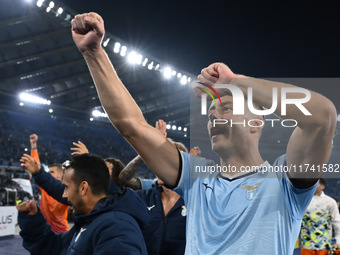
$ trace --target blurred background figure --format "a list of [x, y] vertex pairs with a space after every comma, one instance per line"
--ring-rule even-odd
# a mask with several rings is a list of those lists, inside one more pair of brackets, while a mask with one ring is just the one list
[[[316, 191], [307, 209], [302, 221], [300, 237], [302, 244], [301, 255], [308, 255], [312, 254], [317, 255], [327, 255], [333, 247], [334, 249], [340, 248], [340, 217], [338, 207], [336, 201], [332, 198], [324, 193], [323, 191], [326, 185], [325, 179], [321, 178], [319, 181]], [[335, 242], [333, 246], [332, 239], [333, 229], [335, 234]], [[340, 254], [338, 250], [337, 252], [332, 254]]]
[[[39, 203], [39, 207], [46, 220], [51, 226], [52, 231], [59, 233], [63, 233], [69, 230], [69, 226], [67, 218], [68, 216], [69, 206], [61, 203], [56, 200], [52, 197], [48, 195], [44, 189], [40, 188], [41, 198]], [[36, 134], [31, 134], [29, 138], [30, 138], [31, 150], [31, 155], [40, 165], [40, 162], [37, 145], [38, 137]], [[56, 180], [62, 181], [63, 175], [63, 170], [61, 164], [55, 164], [49, 166], [49, 172]], [[34, 175], [38, 172], [30, 172]]]

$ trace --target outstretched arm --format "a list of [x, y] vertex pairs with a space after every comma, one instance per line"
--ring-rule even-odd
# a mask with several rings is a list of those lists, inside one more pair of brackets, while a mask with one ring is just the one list
[[20, 159], [21, 165], [22, 166], [26, 168], [29, 172], [31, 172], [33, 177], [38, 185], [43, 189], [52, 197], [56, 200], [66, 205], [69, 205], [68, 201], [62, 197], [63, 191], [64, 191], [64, 187], [62, 183], [58, 180], [56, 179], [50, 174], [44, 171], [44, 170], [41, 166], [36, 160], [36, 159], [27, 154], [23, 154], [22, 158]]
[[134, 177], [138, 169], [143, 162], [142, 158], [138, 155], [135, 158], [129, 162], [121, 172], [119, 175], [119, 179], [127, 186], [135, 190], [140, 189], [141, 189], [141, 183], [139, 179]]
[[[252, 88], [253, 94], [253, 100], [256, 104], [264, 107], [270, 109], [272, 105], [272, 94], [273, 88], [278, 88], [278, 106], [275, 112], [276, 115], [285, 119], [292, 119], [296, 120], [298, 124], [289, 140], [286, 153], [287, 157], [287, 166], [305, 166], [301, 171], [294, 172], [292, 167], [289, 176], [295, 186], [300, 187], [308, 187], [315, 183], [322, 173], [322, 171], [312, 171], [310, 166], [322, 166], [328, 162], [332, 148], [332, 140], [336, 124], [336, 109], [332, 102], [323, 96], [315, 92], [310, 91], [311, 97], [308, 102], [302, 104], [312, 115], [306, 115], [302, 111], [292, 104], [287, 105], [286, 115], [281, 114], [281, 95], [280, 91], [285, 87], [292, 91], [298, 87], [293, 85], [247, 77], [234, 74], [224, 63], [215, 63], [203, 69], [199, 78], [212, 84], [218, 83], [235, 85], [242, 90], [245, 95], [247, 95], [248, 88]], [[290, 92], [288, 98], [298, 100], [303, 98], [302, 94], [297, 92]], [[308, 163], [309, 169], [306, 168]]]
[[112, 123], [115, 127], [127, 140], [135, 149], [152, 171], [169, 185], [174, 185], [177, 179], [179, 164], [179, 158], [178, 153], [174, 145], [155, 129], [146, 122], [139, 108], [119, 78], [110, 61], [107, 55], [100, 45], [105, 32], [103, 19], [96, 13], [91, 12], [87, 14], [76, 15], [72, 22], [72, 34], [74, 42], [82, 54], [89, 68], [97, 90], [100, 100]]
[[[27, 250], [32, 254], [61, 254], [63, 247], [62, 235], [54, 233], [51, 229], [50, 225], [47, 224], [45, 218], [37, 207], [35, 201], [31, 200], [20, 204], [16, 207], [19, 213], [18, 218], [18, 222], [21, 230], [20, 234], [23, 239], [23, 247]], [[68, 234], [64, 234], [65, 237]]]
[[40, 159], [39, 157], [37, 145], [38, 137], [36, 134], [31, 134], [29, 138], [30, 138], [31, 150], [31, 156], [39, 163], [40, 163]]

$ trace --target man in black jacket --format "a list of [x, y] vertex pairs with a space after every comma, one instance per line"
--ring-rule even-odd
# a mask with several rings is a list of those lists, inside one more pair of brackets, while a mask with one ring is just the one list
[[[148, 214], [146, 210], [128, 210], [132, 207], [123, 208], [121, 199], [117, 196], [107, 196], [109, 183], [109, 172], [104, 162], [100, 157], [89, 154], [75, 155], [66, 169], [63, 183], [65, 187], [63, 197], [72, 204], [75, 217], [74, 221], [75, 225], [71, 230], [63, 234], [55, 234], [50, 228], [34, 201], [28, 201], [22, 204], [18, 205], [19, 217], [19, 223], [21, 230], [20, 235], [24, 238], [23, 246], [33, 254], [137, 254], [147, 254], [143, 237], [138, 223], [147, 222], [148, 218]], [[33, 158], [26, 154], [21, 159], [22, 165], [31, 171], [39, 172], [40, 166]]]

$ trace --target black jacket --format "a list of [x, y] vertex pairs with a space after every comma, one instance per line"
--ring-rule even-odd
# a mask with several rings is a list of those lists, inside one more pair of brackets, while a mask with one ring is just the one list
[[75, 216], [74, 221], [75, 224], [69, 231], [62, 234], [57, 234], [52, 231], [40, 211], [34, 216], [19, 213], [19, 223], [21, 230], [20, 234], [24, 240], [23, 245], [31, 254], [52, 255], [80, 255], [123, 254], [147, 254], [146, 248], [140, 228], [137, 222], [141, 222], [146, 223], [149, 216], [146, 211], [138, 210], [134, 210], [134, 212], [124, 211], [121, 204], [117, 203], [117, 197], [109, 196], [100, 200], [91, 212], [87, 215]]
[[[67, 232], [63, 234], [57, 234], [53, 233], [40, 211], [34, 216], [19, 214], [19, 224], [21, 228], [20, 235], [24, 238], [23, 246], [33, 254], [97, 254], [147, 254], [144, 240], [140, 230], [148, 226], [150, 219], [150, 215], [144, 203], [136, 193], [129, 189], [122, 190], [110, 180], [110, 185], [109, 190], [110, 194], [107, 198], [100, 200], [90, 214], [78, 216], [74, 218], [75, 225]], [[45, 190], [52, 197], [62, 203], [68, 204], [67, 200], [62, 198], [64, 187], [62, 183], [51, 176], [42, 169], [38, 174], [33, 175], [37, 184]]]

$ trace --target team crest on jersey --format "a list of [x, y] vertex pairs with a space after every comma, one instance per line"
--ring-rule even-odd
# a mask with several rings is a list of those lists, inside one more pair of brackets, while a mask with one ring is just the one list
[[249, 185], [243, 185], [238, 187], [244, 189], [248, 190], [247, 191], [246, 194], [246, 198], [249, 200], [253, 200], [253, 199], [255, 196], [257, 192], [257, 189], [255, 189], [263, 183], [261, 182], [259, 183], [258, 183], [253, 186]]
[[182, 207], [181, 215], [184, 217], [187, 215], [187, 210], [184, 204]]

